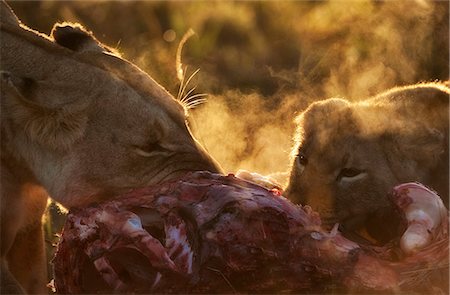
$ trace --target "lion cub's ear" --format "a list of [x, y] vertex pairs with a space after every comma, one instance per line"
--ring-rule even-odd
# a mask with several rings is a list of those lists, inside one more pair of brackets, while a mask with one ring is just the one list
[[110, 48], [104, 45], [96, 39], [92, 33], [88, 31], [82, 26], [80, 24], [64, 23], [58, 23], [54, 25], [51, 33], [51, 37], [55, 40], [56, 43], [62, 46], [70, 49], [74, 51], [81, 52], [86, 51], [113, 52]]
[[74, 142], [83, 136], [86, 128], [88, 119], [85, 110], [87, 106], [87, 101], [80, 101], [53, 107], [45, 106], [26, 98], [31, 94], [33, 87], [38, 87], [37, 82], [28, 78], [23, 78], [17, 77], [8, 72], [0, 71], [1, 92], [2, 124], [13, 123], [5, 128], [22, 130], [31, 141], [51, 149], [61, 151], [67, 150]]

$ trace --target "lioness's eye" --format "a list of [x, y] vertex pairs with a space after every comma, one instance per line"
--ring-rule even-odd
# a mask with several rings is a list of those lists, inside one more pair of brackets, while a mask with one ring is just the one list
[[150, 151], [160, 151], [165, 149], [157, 142], [152, 142], [150, 143], [145, 146], [145, 150]]
[[150, 157], [159, 152], [166, 152], [166, 149], [163, 147], [157, 142], [151, 142], [144, 146], [134, 146], [133, 150], [138, 154], [145, 157]]

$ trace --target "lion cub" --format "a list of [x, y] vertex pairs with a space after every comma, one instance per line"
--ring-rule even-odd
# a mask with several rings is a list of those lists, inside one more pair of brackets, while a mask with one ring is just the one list
[[425, 83], [404, 87], [395, 88], [372, 98], [352, 103], [343, 99], [331, 99], [315, 102], [296, 118], [298, 129], [295, 136], [295, 146], [293, 150], [293, 160], [289, 183], [286, 192], [289, 199], [301, 204], [307, 204], [320, 213], [324, 224], [331, 226], [339, 222], [342, 230], [350, 237], [361, 238], [361, 231], [373, 241], [384, 242], [390, 239], [398, 229], [398, 221], [387, 197], [388, 192], [397, 184], [414, 181], [420, 182], [437, 191], [448, 208], [449, 186], [449, 99], [450, 89], [442, 83]]
[[47, 272], [41, 218], [46, 206], [48, 195], [67, 207], [82, 206], [137, 187], [155, 184], [192, 170], [209, 170], [217, 173], [219, 168], [192, 136], [186, 123], [186, 109], [149, 76], [134, 65], [115, 54], [80, 26], [67, 24], [55, 25], [51, 37], [36, 32], [21, 24], [5, 2], [1, 2], [1, 183], [1, 292], [5, 294], [25, 292], [30, 293], [47, 293], [46, 284]]

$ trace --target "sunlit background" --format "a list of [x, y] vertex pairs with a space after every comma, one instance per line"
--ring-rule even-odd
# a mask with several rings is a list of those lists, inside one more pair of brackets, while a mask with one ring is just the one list
[[[265, 174], [288, 170], [291, 139], [294, 129], [293, 118], [313, 101], [330, 97], [345, 97], [352, 100], [364, 98], [394, 86], [419, 82], [449, 79], [449, 3], [445, 1], [260, 1], [242, 2], [216, 1], [137, 2], [127, 1], [9, 1], [10, 6], [25, 24], [44, 33], [49, 33], [54, 23], [60, 21], [79, 22], [94, 33], [98, 39], [121, 52], [125, 58], [133, 62], [146, 71], [176, 97], [180, 85], [175, 66], [177, 48], [183, 35], [191, 28], [197, 33], [183, 47], [182, 62], [187, 68], [187, 75], [200, 69], [187, 88], [196, 87], [193, 94], [208, 93], [207, 102], [190, 111], [190, 123], [195, 136], [220, 163], [226, 171], [233, 172], [241, 168]], [[53, 217], [53, 233], [61, 226]], [[49, 234], [49, 243], [55, 239]]]

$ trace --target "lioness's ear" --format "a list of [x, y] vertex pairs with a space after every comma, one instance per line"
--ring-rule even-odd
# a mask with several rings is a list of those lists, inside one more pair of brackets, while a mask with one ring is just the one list
[[102, 52], [104, 51], [111, 52], [111, 49], [104, 45], [96, 39], [92, 33], [88, 31], [82, 26], [80, 24], [64, 23], [58, 23], [54, 25], [51, 33], [51, 37], [55, 40], [56, 43], [62, 46], [78, 52], [89, 51], [98, 51]]
[[17, 129], [23, 131], [30, 140], [53, 150], [66, 150], [77, 140], [82, 137], [86, 128], [88, 118], [85, 112], [87, 102], [78, 102], [50, 108], [33, 101], [26, 98], [27, 95], [32, 95], [33, 88], [38, 86], [38, 82], [14, 76], [8, 72], [0, 71], [1, 89], [2, 123], [11, 122], [13, 126], [9, 126], [9, 129]]
[[5, 24], [16, 25], [17, 27], [20, 23], [19, 19], [17, 17], [9, 6], [5, 1], [1, 1], [0, 4], [0, 23]]

